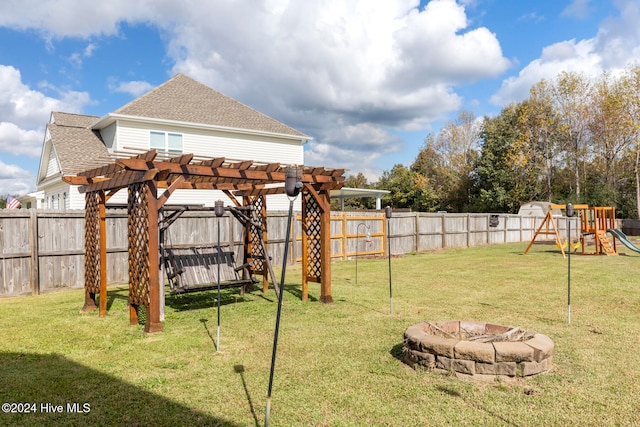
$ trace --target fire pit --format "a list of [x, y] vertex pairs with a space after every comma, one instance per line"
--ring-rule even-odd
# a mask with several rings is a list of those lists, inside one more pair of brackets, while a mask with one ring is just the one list
[[422, 322], [411, 326], [405, 330], [402, 357], [402, 361], [414, 368], [421, 367], [444, 373], [454, 373], [458, 378], [483, 380], [512, 379], [536, 375], [547, 371], [551, 368], [554, 349], [554, 342], [545, 335], [508, 326], [485, 323], [453, 320], [441, 322]]

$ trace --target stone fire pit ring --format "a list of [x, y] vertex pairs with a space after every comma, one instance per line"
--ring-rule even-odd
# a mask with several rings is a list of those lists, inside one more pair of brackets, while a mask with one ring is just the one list
[[546, 372], [551, 369], [555, 345], [549, 336], [512, 327], [487, 323], [453, 320], [438, 322], [422, 322], [408, 327], [404, 334], [402, 361], [413, 368], [424, 368], [438, 372], [455, 374], [458, 378], [490, 381], [511, 380], [528, 377]]

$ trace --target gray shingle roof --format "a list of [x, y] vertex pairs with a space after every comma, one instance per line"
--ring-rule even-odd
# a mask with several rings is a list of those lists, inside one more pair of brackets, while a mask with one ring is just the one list
[[52, 112], [52, 118], [51, 122], [61, 126], [76, 127], [82, 127], [87, 128], [91, 126], [99, 117], [94, 116], [75, 114], [71, 113], [57, 112]]
[[95, 122], [98, 117], [54, 112], [53, 117], [53, 123], [47, 124], [47, 129], [50, 135], [52, 144], [55, 150], [63, 175], [76, 174], [85, 170], [112, 162], [107, 149], [98, 131], [91, 130], [88, 126]]
[[177, 74], [166, 82], [115, 111], [114, 114], [176, 121], [274, 133], [296, 136], [302, 138], [310, 137], [217, 91], [183, 74]]

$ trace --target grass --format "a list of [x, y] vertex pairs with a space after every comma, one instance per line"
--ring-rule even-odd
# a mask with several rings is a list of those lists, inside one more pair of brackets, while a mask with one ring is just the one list
[[[567, 263], [553, 246], [537, 245], [525, 256], [523, 243], [407, 255], [393, 260], [393, 314], [389, 314], [389, 288], [387, 259], [359, 259], [356, 285], [354, 261], [332, 263], [332, 305], [299, 301], [300, 267], [288, 267], [271, 409], [271, 426], [439, 426], [443, 425], [568, 426], [640, 426], [640, 256], [571, 256], [571, 324], [567, 325]], [[221, 352], [215, 351], [217, 321], [215, 292], [168, 297], [163, 332], [146, 336], [141, 326], [128, 326], [127, 287], [110, 287], [107, 318], [99, 318], [97, 313], [79, 314], [84, 299], [80, 290], [0, 300], [0, 402], [35, 402], [37, 413], [0, 415], [1, 425], [156, 425], [203, 425], [258, 426], [263, 425], [277, 303], [272, 291], [264, 295], [258, 291], [239, 296], [236, 289], [223, 292]], [[435, 321], [451, 319], [484, 321], [520, 327], [549, 335], [556, 344], [553, 369], [549, 373], [511, 383], [465, 383], [451, 376], [412, 370], [398, 361], [404, 329], [422, 320]], [[68, 413], [66, 404], [90, 404], [88, 413]], [[43, 413], [40, 404], [64, 405], [63, 413]], [[310, 284], [311, 299], [319, 298], [319, 284]]]

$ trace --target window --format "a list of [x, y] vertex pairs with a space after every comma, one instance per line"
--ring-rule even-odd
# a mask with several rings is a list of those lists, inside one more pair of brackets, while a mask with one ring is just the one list
[[183, 147], [182, 134], [164, 132], [150, 131], [150, 148], [171, 153], [183, 153]]

